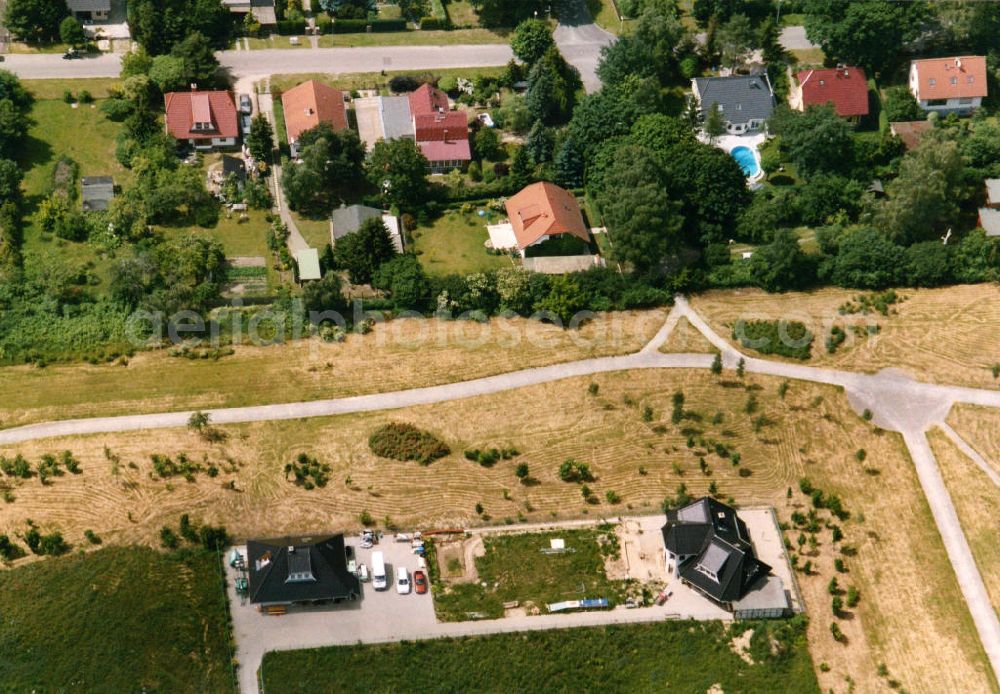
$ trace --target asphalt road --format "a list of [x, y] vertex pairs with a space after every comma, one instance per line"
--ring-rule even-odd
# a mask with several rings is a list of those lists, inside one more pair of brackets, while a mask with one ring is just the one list
[[602, 48], [614, 42], [615, 36], [593, 23], [581, 0], [573, 3], [567, 3], [560, 10], [559, 24], [554, 33], [554, 39], [564, 58], [579, 71], [585, 90], [590, 93], [601, 89], [601, 81], [597, 76], [596, 71]]
[[[262, 78], [272, 74], [377, 72], [381, 71], [503, 66], [514, 56], [509, 46], [502, 44], [478, 45], [366, 47], [305, 49], [278, 49], [243, 51], [224, 51], [217, 54], [221, 67], [236, 79], [243, 77]], [[61, 55], [7, 55], [3, 67], [26, 79], [117, 77], [120, 72], [120, 55], [110, 54], [65, 61]]]

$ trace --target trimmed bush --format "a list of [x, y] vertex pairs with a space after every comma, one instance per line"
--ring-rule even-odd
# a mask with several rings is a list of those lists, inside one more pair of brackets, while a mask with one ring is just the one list
[[276, 26], [278, 35], [300, 35], [305, 33], [306, 23], [304, 19], [297, 20], [293, 19], [285, 19], [277, 22]]
[[333, 24], [332, 29], [332, 33], [338, 34], [361, 33], [366, 33], [370, 25], [372, 33], [383, 33], [407, 30], [406, 20], [402, 19], [390, 19], [369, 21], [362, 19], [338, 19]]
[[421, 18], [420, 25], [421, 30], [446, 30], [450, 28], [446, 20], [441, 19], [437, 17], [427, 16]]
[[432, 434], [407, 423], [392, 422], [378, 428], [369, 436], [369, 447], [374, 454], [380, 457], [404, 461], [415, 460], [426, 466], [437, 459], [448, 455], [451, 451], [445, 443]]

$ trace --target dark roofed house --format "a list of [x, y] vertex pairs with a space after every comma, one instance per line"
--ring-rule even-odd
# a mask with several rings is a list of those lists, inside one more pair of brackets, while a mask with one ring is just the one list
[[667, 511], [667, 522], [662, 529], [667, 555], [667, 568], [683, 581], [728, 610], [749, 612], [756, 616], [778, 616], [787, 610], [787, 600], [778, 577], [768, 577], [772, 567], [757, 559], [747, 526], [734, 509], [709, 497], [704, 497], [679, 509]]
[[702, 117], [707, 118], [714, 104], [718, 104], [728, 133], [737, 135], [760, 130], [773, 113], [774, 105], [774, 95], [766, 73], [756, 75], [696, 78], [692, 80], [693, 93], [698, 102]]
[[83, 177], [81, 182], [82, 190], [82, 211], [100, 211], [107, 210], [110, 202], [114, 197], [114, 182], [111, 176], [93, 176], [91, 177]]
[[348, 560], [353, 558], [353, 549], [345, 545], [343, 534], [308, 537], [287, 537], [264, 540], [251, 540], [246, 544], [249, 575], [249, 595], [251, 603], [262, 605], [319, 604], [357, 599], [361, 592], [360, 582], [356, 575], [348, 570]]
[[404, 253], [404, 244], [398, 218], [379, 209], [363, 205], [356, 204], [348, 206], [344, 205], [333, 210], [331, 214], [331, 245], [335, 247], [338, 240], [358, 230], [364, 221], [374, 218], [381, 218], [388, 230], [398, 253]]

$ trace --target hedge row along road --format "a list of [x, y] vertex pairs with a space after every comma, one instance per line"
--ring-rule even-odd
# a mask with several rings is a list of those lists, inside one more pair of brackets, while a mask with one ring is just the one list
[[[749, 372], [843, 387], [856, 411], [871, 410], [874, 424], [902, 434], [981, 640], [995, 674], [1000, 673], [1000, 623], [990, 601], [925, 433], [931, 426], [945, 426], [945, 418], [955, 402], [1000, 408], [1000, 391], [921, 383], [891, 369], [872, 375], [777, 362], [744, 356], [712, 330], [683, 297], [678, 297], [664, 325], [647, 345], [637, 353], [625, 356], [597, 358], [523, 370], [475, 380], [402, 391], [309, 402], [210, 410], [211, 422], [221, 424], [337, 415], [358, 412], [384, 410], [461, 399], [596, 373], [651, 368], [709, 368], [714, 356], [707, 354], [665, 354], [657, 351], [683, 316], [720, 351], [725, 368], [734, 369], [742, 358]], [[55, 421], [0, 431], [0, 444], [14, 444], [35, 439], [148, 429], [185, 427], [192, 412], [163, 413]]]

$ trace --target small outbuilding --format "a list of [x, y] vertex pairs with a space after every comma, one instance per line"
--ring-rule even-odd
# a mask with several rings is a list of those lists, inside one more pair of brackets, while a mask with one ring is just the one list
[[357, 599], [361, 593], [360, 580], [348, 568], [348, 562], [353, 560], [353, 548], [346, 545], [342, 534], [324, 536], [288, 537], [259, 540], [251, 540], [247, 543], [248, 591], [250, 602], [264, 607], [272, 605], [313, 605]]
[[334, 210], [331, 214], [331, 245], [335, 247], [338, 241], [342, 238], [357, 231], [365, 220], [375, 218], [381, 218], [389, 232], [396, 250], [400, 254], [404, 252], [404, 242], [399, 218], [382, 210], [364, 205], [355, 204], [350, 206], [344, 205]]
[[115, 195], [113, 178], [109, 176], [82, 177], [81, 185], [82, 189], [82, 211], [106, 211]]
[[986, 237], [1000, 237], [1000, 209], [986, 207], [984, 208], [979, 208], [979, 226], [986, 231]]
[[318, 251], [314, 248], [307, 248], [296, 252], [294, 256], [298, 270], [298, 282], [303, 282], [320, 280], [322, 277]]
[[1000, 209], [1000, 178], [985, 179], [986, 197], [986, 206], [995, 209]]

